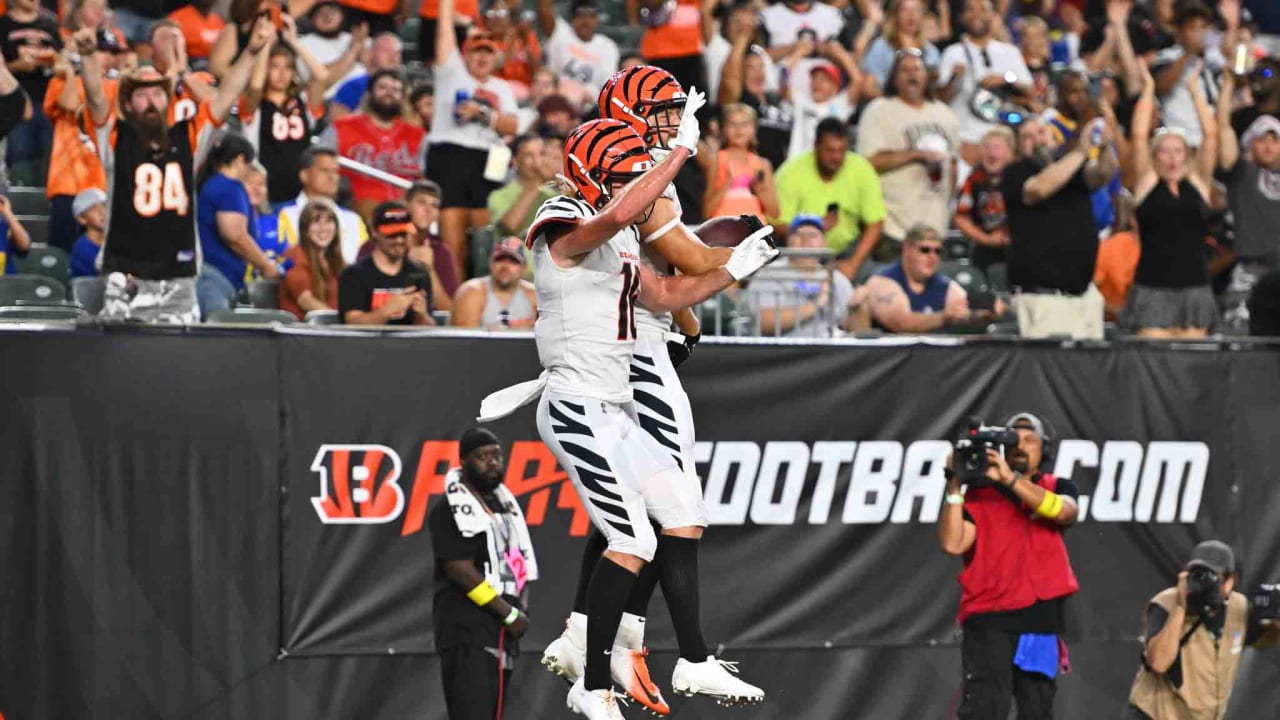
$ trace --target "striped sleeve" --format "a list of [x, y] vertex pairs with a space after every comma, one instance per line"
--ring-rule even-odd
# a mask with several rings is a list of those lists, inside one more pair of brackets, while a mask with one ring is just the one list
[[549, 199], [540, 206], [526, 236], [526, 245], [531, 248], [548, 225], [560, 223], [575, 226], [580, 222], [596, 215], [595, 211], [585, 202], [579, 199], [561, 195]]

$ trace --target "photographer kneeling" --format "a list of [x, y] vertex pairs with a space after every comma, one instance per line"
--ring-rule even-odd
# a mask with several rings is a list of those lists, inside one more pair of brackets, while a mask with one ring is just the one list
[[1266, 587], [1252, 605], [1244, 595], [1233, 591], [1235, 583], [1234, 554], [1222, 541], [1212, 540], [1197, 544], [1184, 571], [1178, 574], [1177, 584], [1158, 593], [1147, 605], [1144, 635], [1146, 639], [1142, 661], [1131, 690], [1126, 720], [1184, 720], [1215, 719], [1225, 717], [1234, 679], [1245, 646], [1276, 645], [1280, 640], [1280, 628], [1275, 619], [1261, 616], [1275, 614], [1275, 586]]
[[1040, 471], [1052, 442], [1041, 419], [1029, 413], [1020, 413], [1008, 419], [1003, 428], [989, 428], [972, 421], [968, 433], [958, 441], [947, 471], [945, 504], [939, 520], [939, 534], [943, 551], [964, 558], [965, 566], [958, 578], [962, 590], [958, 618], [963, 629], [962, 662], [964, 685], [959, 719], [1005, 720], [1012, 699], [1016, 699], [1019, 719], [1052, 718], [1058, 669], [1066, 664], [1065, 647], [1060, 638], [1064, 626], [1063, 600], [1078, 590], [1062, 534], [1077, 519], [1077, 486], [1069, 480]]

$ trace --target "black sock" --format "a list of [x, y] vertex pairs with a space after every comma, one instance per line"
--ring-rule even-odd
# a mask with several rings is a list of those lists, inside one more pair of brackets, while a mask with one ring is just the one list
[[606, 557], [601, 557], [591, 578], [588, 599], [587, 651], [584, 684], [587, 690], [606, 689], [611, 688], [610, 651], [613, 646], [624, 608], [636, 575]]
[[[641, 617], [647, 617], [647, 610], [660, 578], [660, 566], [661, 554], [659, 549], [652, 561], [646, 564], [639, 574], [633, 586], [627, 603], [626, 612]], [[661, 528], [655, 527], [655, 533], [659, 532]]]
[[699, 540], [664, 535], [660, 535], [658, 541], [658, 555], [663, 558], [659, 568], [660, 580], [677, 638], [681, 657], [692, 662], [704, 662], [709, 655], [700, 625], [700, 596], [698, 578], [698, 560]]
[[603, 534], [593, 528], [584, 547], [575, 599], [572, 607], [572, 611], [586, 615], [588, 603], [588, 591], [592, 575], [604, 552], [607, 548], [607, 541]]

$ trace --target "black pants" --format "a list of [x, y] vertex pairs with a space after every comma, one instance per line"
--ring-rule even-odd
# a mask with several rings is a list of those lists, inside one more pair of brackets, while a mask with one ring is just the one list
[[[649, 64], [666, 70], [672, 74], [686, 92], [693, 86], [705, 91], [707, 87], [706, 74], [703, 58], [701, 54], [687, 56], [663, 58], [645, 59]], [[715, 99], [711, 98], [708, 102], [715, 103]]]
[[370, 37], [375, 37], [381, 33], [397, 33], [395, 13], [389, 14], [379, 14], [344, 6], [344, 24], [346, 29], [350, 30], [361, 23], [367, 23]]
[[449, 720], [493, 720], [500, 719], [504, 710], [506, 688], [509, 684], [511, 673], [511, 662], [506, 663], [506, 669], [500, 671], [498, 657], [486, 647], [459, 645], [441, 651], [441, 672]]
[[1011, 699], [1016, 701], [1018, 720], [1051, 720], [1053, 716], [1053, 702], [1056, 691], [1056, 680], [1037, 673], [1024, 672], [1012, 664], [1020, 634], [978, 627], [965, 627], [962, 642], [962, 667], [964, 675], [963, 698], [957, 715], [963, 720], [1003, 720], [1007, 718]]

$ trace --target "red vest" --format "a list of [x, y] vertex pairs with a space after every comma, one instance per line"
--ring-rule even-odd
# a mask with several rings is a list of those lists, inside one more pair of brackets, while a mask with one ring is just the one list
[[[966, 489], [964, 508], [973, 519], [977, 529], [975, 542], [966, 557], [966, 566], [958, 578], [962, 592], [958, 617], [960, 623], [975, 614], [1015, 610], [1028, 607], [1039, 601], [1066, 596], [1078, 591], [1078, 584], [1070, 564], [1060, 526], [1038, 516], [1019, 502], [1012, 501], [992, 486]], [[1057, 479], [1051, 474], [1041, 474], [1037, 483], [1048, 492], [1056, 489]]]

